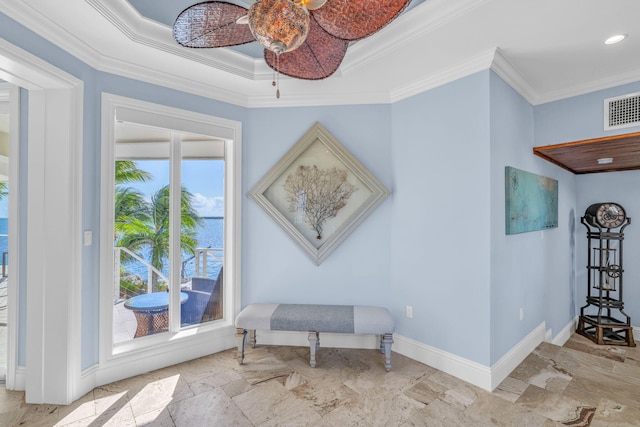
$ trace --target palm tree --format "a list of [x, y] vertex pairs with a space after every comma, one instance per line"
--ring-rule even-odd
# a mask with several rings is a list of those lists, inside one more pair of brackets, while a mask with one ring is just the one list
[[6, 182], [0, 182], [0, 200], [1, 200], [8, 196], [8, 183]]
[[[144, 214], [136, 217], [129, 217], [127, 222], [117, 224], [117, 231], [120, 236], [117, 245], [129, 248], [131, 250], [137, 251], [148, 248], [151, 252], [151, 263], [156, 269], [161, 270], [168, 258], [169, 250], [169, 224], [170, 202], [170, 191], [168, 185], [159, 190], [152, 196], [151, 201], [143, 206]], [[181, 207], [180, 244], [182, 252], [193, 255], [197, 246], [197, 228], [203, 224], [203, 220], [193, 206], [193, 195], [182, 186], [181, 191]], [[152, 292], [158, 291], [158, 274], [152, 271]]]
[[121, 184], [137, 182], [145, 182], [153, 178], [149, 172], [139, 169], [135, 161], [127, 160], [117, 160], [115, 163], [115, 181], [116, 185]]
[[137, 190], [123, 184], [138, 182], [145, 182], [153, 178], [149, 172], [139, 169], [135, 161], [125, 160], [119, 160], [115, 162], [115, 181], [116, 185], [115, 192], [115, 197], [114, 216], [116, 232], [116, 240], [118, 235], [118, 230], [122, 224], [130, 223], [134, 218], [145, 220], [147, 213], [144, 207], [146, 203], [142, 194]]
[[[115, 184], [114, 229], [114, 240], [118, 246], [117, 242], [127, 224], [135, 223], [137, 221], [147, 221], [147, 215], [146, 202], [141, 192], [124, 184], [143, 182], [153, 179], [152, 175], [149, 172], [139, 169], [135, 161], [127, 160], [117, 160], [115, 163]], [[128, 253], [124, 252], [121, 256], [120, 262], [124, 264], [134, 261]]]

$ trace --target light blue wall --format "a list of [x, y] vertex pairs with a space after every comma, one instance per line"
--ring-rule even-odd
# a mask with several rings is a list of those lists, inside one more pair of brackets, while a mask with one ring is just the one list
[[640, 127], [625, 128], [612, 131], [604, 131], [604, 99], [619, 96], [630, 93], [640, 92], [640, 81], [637, 82], [566, 99], [536, 106], [534, 113], [535, 130], [534, 135], [535, 146], [555, 144], [595, 138], [611, 135], [622, 134], [639, 131]]
[[[399, 334], [485, 365], [490, 361], [489, 299], [490, 259], [490, 184], [489, 71], [484, 71], [393, 104], [392, 153], [394, 175], [392, 217], [391, 287], [387, 291], [396, 319]], [[413, 319], [405, 318], [406, 305], [413, 306]]]
[[[587, 207], [593, 203], [611, 201], [620, 203], [632, 219], [632, 224], [625, 229], [624, 254], [624, 292], [625, 310], [631, 317], [631, 325], [640, 326], [640, 265], [637, 260], [640, 259], [640, 221], [633, 219], [640, 218], [640, 171], [623, 172], [576, 175], [576, 265], [577, 291], [574, 311], [579, 315], [579, 307], [586, 304], [587, 284], [586, 266], [587, 262], [587, 249], [586, 228], [579, 222]], [[554, 144], [640, 131], [640, 126], [631, 127], [610, 131], [604, 131], [603, 115], [605, 99], [632, 93], [640, 92], [640, 82], [637, 82], [537, 106], [535, 112], [535, 145]]]
[[[492, 71], [491, 76], [491, 308], [491, 364], [495, 363], [530, 332], [543, 322], [555, 335], [570, 322], [574, 314], [569, 311], [575, 297], [574, 262], [575, 180], [573, 175], [533, 155], [534, 137], [534, 108]], [[505, 234], [505, 166], [510, 166], [559, 180], [559, 226], [555, 229], [510, 235]], [[524, 319], [520, 321], [520, 307], [524, 313]]]
[[[277, 224], [253, 201], [245, 197], [243, 240], [243, 278], [242, 305], [258, 302], [358, 304], [387, 305], [390, 280], [390, 198], [384, 202], [318, 267]], [[389, 106], [372, 105], [368, 106], [351, 106], [259, 109], [250, 111], [248, 119], [243, 128], [244, 138], [244, 189], [246, 194], [317, 120], [389, 189], [392, 185], [391, 142], [391, 110]], [[394, 312], [396, 318], [400, 313]]]

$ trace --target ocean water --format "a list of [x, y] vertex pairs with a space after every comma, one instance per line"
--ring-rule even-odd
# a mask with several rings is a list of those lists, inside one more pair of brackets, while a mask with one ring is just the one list
[[[198, 248], [223, 248], [223, 238], [224, 222], [223, 218], [204, 218], [204, 226], [199, 230], [198, 237]], [[143, 263], [136, 262], [124, 266], [125, 272], [139, 275], [143, 280], [147, 279], [148, 269]], [[207, 271], [208, 278], [216, 278], [221, 267], [221, 263], [208, 256]], [[193, 277], [195, 270], [195, 262], [191, 257], [187, 257], [183, 262], [184, 273], [181, 274], [185, 277]], [[150, 261], [150, 251], [141, 254], [144, 259]], [[161, 270], [167, 277], [169, 273], [168, 266]], [[216, 254], [221, 254], [217, 250]]]
[[[212, 248], [223, 248], [223, 218], [204, 218], [204, 226], [200, 230], [198, 234], [198, 247], [203, 248], [211, 247]], [[8, 252], [8, 218], [0, 218], [0, 258], [4, 252]], [[133, 274], [137, 274], [146, 280], [147, 276], [147, 270], [146, 266], [136, 262], [137, 263], [125, 266], [125, 271]], [[208, 277], [213, 278], [217, 277], [221, 264], [209, 257], [207, 269], [208, 271]], [[184, 264], [184, 271], [183, 275], [191, 277], [194, 273], [195, 267], [194, 259], [188, 259]], [[150, 258], [149, 253], [142, 254], [144, 259], [149, 260]], [[164, 267], [163, 274], [168, 275], [168, 268]]]
[[3, 252], [8, 252], [8, 218], [0, 218], [0, 254], [5, 253]]

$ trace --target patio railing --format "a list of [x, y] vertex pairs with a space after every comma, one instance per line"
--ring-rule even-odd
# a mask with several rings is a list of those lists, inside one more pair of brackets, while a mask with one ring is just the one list
[[[147, 268], [146, 293], [152, 293], [152, 278], [154, 271], [159, 279], [168, 283], [169, 281], [166, 276], [147, 261], [131, 251], [127, 248], [123, 247], [114, 247], [114, 303], [120, 301], [121, 261], [122, 251], [135, 259]], [[208, 277], [208, 261], [210, 258], [222, 264], [223, 262], [224, 252], [222, 248], [196, 248], [194, 258], [194, 272], [193, 277]]]
[[208, 277], [208, 259], [210, 258], [222, 264], [223, 260], [224, 253], [222, 248], [198, 248], [195, 250], [194, 267], [194, 277]]

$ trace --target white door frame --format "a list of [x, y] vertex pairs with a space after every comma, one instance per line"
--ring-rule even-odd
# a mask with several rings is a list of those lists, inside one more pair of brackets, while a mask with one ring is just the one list
[[7, 328], [8, 332], [6, 345], [7, 361], [4, 374], [7, 388], [15, 388], [16, 379], [17, 351], [18, 342], [17, 337], [18, 312], [17, 308], [19, 303], [18, 295], [19, 271], [19, 243], [18, 239], [19, 235], [18, 195], [19, 191], [18, 169], [19, 161], [19, 136], [20, 92], [17, 86], [7, 83], [0, 83], [0, 103], [4, 104], [2, 113], [9, 113], [9, 180], [11, 187], [9, 194], [9, 227], [8, 250], [13, 259], [13, 263], [16, 267], [8, 279], [7, 288]]
[[24, 388], [26, 403], [44, 403], [67, 404], [80, 397], [84, 391], [80, 388], [81, 352], [81, 231], [83, 82], [5, 40], [0, 39], [0, 78], [29, 91], [28, 107], [27, 179], [27, 203], [26, 227], [28, 231], [26, 241], [26, 258], [19, 261], [26, 264], [28, 274], [19, 285], [26, 286], [26, 301], [21, 303], [21, 309], [27, 309], [28, 317], [24, 326], [26, 346], [26, 364], [23, 378], [14, 378], [12, 386]]

